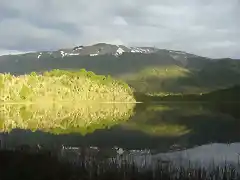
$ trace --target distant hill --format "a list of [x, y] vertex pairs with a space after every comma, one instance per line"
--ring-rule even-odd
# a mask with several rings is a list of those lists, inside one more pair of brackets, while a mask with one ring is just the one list
[[139, 101], [182, 101], [195, 101], [214, 102], [238, 102], [239, 104], [240, 100], [240, 85], [236, 85], [228, 88], [216, 90], [209, 93], [201, 94], [196, 94], [178, 95], [160, 96], [149, 96], [138, 94], [136, 95], [136, 99]]
[[109, 75], [124, 80], [138, 92], [156, 95], [163, 94], [174, 94], [181, 93], [183, 94], [208, 92], [240, 83], [240, 61], [229, 59], [212, 59], [191, 54], [185, 52], [162, 49], [158, 49], [153, 47], [128, 47], [120, 45], [115, 45], [103, 43], [99, 43], [91, 46], [79, 46], [71, 48], [65, 48], [54, 51], [35, 52], [17, 55], [10, 55], [0, 56], [0, 73], [8, 72], [16, 75], [28, 73], [34, 71], [41, 72], [54, 69], [79, 69], [84, 68], [89, 71], [92, 71], [98, 74]]
[[240, 87], [239, 85], [235, 85], [237, 86], [234, 86], [230, 88], [223, 89], [211, 92], [212, 93], [209, 93], [202, 95], [203, 96], [199, 98], [203, 100], [220, 101], [236, 101], [240, 102]]

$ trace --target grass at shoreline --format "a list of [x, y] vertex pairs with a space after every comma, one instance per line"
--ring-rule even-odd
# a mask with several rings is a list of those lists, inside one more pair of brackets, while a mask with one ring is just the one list
[[0, 163], [2, 167], [0, 170], [1, 177], [6, 177], [3, 179], [56, 179], [63, 180], [80, 179], [91, 180], [95, 179], [102, 180], [124, 180], [128, 179], [143, 180], [164, 180], [168, 179], [177, 180], [190, 180], [194, 179], [199, 180], [225, 180], [240, 179], [239, 173], [236, 167], [226, 164], [223, 166], [215, 166], [209, 170], [207, 167], [198, 168], [192, 166], [190, 161], [188, 167], [178, 167], [173, 164], [159, 160], [157, 163], [155, 168], [147, 168], [144, 164], [140, 167], [130, 161], [123, 159], [119, 162], [113, 159], [109, 160], [99, 160], [93, 157], [86, 155], [82, 152], [79, 152], [78, 158], [73, 160], [73, 162], [61, 160], [57, 157], [46, 151], [40, 151], [37, 153], [33, 153], [19, 150], [17, 151], [6, 151], [0, 151]]

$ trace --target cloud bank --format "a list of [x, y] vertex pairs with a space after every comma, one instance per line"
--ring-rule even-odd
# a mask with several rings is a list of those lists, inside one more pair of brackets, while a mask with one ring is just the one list
[[11, 0], [11, 2], [6, 0], [0, 0], [0, 53], [15, 52], [21, 52], [45, 50], [55, 50], [60, 48], [71, 47], [77, 45], [85, 45], [103, 42], [133, 46], [155, 46], [160, 48], [169, 49], [181, 50], [209, 57], [225, 57], [240, 58], [240, 1], [238, 0], [166, 0], [123, 0], [119, 1], [109, 0], [73, 0], [69, 1], [65, 0]]

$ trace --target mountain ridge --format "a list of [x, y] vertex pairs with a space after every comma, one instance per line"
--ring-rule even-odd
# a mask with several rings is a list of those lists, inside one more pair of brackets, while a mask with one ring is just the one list
[[53, 51], [48, 51], [34, 52], [17, 55], [8, 55], [0, 56], [0, 73], [10, 73], [16, 75], [27, 74], [33, 71], [40, 72], [56, 69], [73, 70], [78, 70], [83, 68], [88, 71], [92, 71], [97, 74], [110, 75], [125, 81], [137, 91], [154, 94], [163, 93], [196, 93], [207, 92], [232, 85], [236, 84], [240, 84], [240, 61], [233, 59], [226, 58], [220, 59], [213, 59], [192, 54], [186, 52], [163, 49], [159, 49], [154, 47], [129, 47], [121, 45], [116, 45], [104, 43], [100, 43], [89, 46], [85, 46], [81, 45], [70, 48], [64, 48]]
[[[194, 54], [183, 51], [177, 50], [172, 50], [164, 49], [148, 46], [129, 46], [113, 44], [103, 43], [96, 43], [98, 44], [86, 45], [88, 46], [81, 45], [72, 47], [64, 48], [57, 49], [53, 51], [43, 50], [45, 51], [33, 51], [24, 53], [14, 54], [9, 54], [1, 55], [0, 58], [1, 56], [18, 55], [28, 54], [39, 53], [48, 53], [50, 54], [54, 52], [68, 51], [69, 52], [74, 54], [68, 54], [69, 56], [74, 55], [80, 55], [80, 56], [84, 55], [88, 55], [96, 53], [100, 53], [97, 55], [108, 54], [116, 54], [120, 55], [125, 52], [138, 53], [154, 53], [160, 51], [166, 51], [177, 54], [186, 54], [190, 56], [190, 55], [196, 57], [202, 57]], [[86, 54], [86, 52], [81, 54], [80, 52], [87, 49], [88, 49], [89, 52], [89, 49], [93, 51], [88, 53], [90, 54]], [[113, 52], [106, 51], [106, 49], [105, 48], [113, 50], [115, 50], [115, 53]], [[101, 53], [97, 51], [99, 51], [100, 48], [100, 50], [105, 49], [105, 52]]]

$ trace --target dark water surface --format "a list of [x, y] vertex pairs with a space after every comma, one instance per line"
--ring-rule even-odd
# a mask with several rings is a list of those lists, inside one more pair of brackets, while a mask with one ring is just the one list
[[[71, 121], [65, 121], [65, 126], [60, 128], [64, 129], [66, 133], [60, 133], [52, 132], [51, 128], [48, 128], [47, 131], [39, 130], [37, 125], [32, 122], [20, 128], [14, 124], [14, 110], [11, 116], [2, 115], [1, 122], [2, 133], [0, 134], [1, 142], [1, 147], [14, 148], [23, 144], [33, 146], [39, 144], [43, 147], [48, 148], [53, 148], [65, 146], [77, 147], [84, 146], [93, 146], [101, 148], [107, 148], [120, 147], [124, 149], [150, 149], [153, 153], [166, 152], [170, 150], [184, 149], [211, 143], [233, 143], [240, 142], [240, 104], [236, 103], [224, 103], [220, 104], [202, 103], [185, 103], [181, 103], [143, 104], [136, 104], [134, 112], [128, 120], [124, 115], [125, 120], [118, 119], [113, 125], [110, 119], [101, 121], [97, 125], [93, 124], [94, 128], [91, 127], [91, 123], [86, 128], [79, 126], [80, 129], [84, 129], [84, 133], [78, 133], [77, 128], [71, 129], [65, 129]], [[7, 126], [12, 128], [6, 132], [8, 128]], [[6, 117], [13, 119], [6, 120]], [[33, 125], [36, 128], [33, 130]], [[5, 122], [9, 120], [8, 124]], [[10, 121], [12, 124], [8, 125]]]
[[[162, 171], [172, 179], [179, 179], [179, 172], [188, 179], [197, 179], [203, 174], [213, 179], [237, 179], [236, 172], [240, 172], [240, 136], [240, 111], [238, 103], [224, 103], [220, 104], [202, 103], [178, 103], [138, 104], [131, 106], [107, 104], [101, 107], [92, 105], [87, 106], [83, 105], [75, 109], [71, 106], [63, 107], [46, 107], [42, 109], [31, 106], [17, 105], [0, 105], [0, 131], [1, 148], [15, 149], [40, 146], [52, 150], [58, 157], [49, 156], [49, 151], [42, 151], [46, 153], [29, 153], [29, 151], [1, 151], [0, 156], [2, 165], [0, 171], [1, 179], [77, 179], [94, 179], [92, 175], [104, 178], [101, 179], [126, 179], [126, 177], [139, 177], [131, 179], [155, 179], [151, 175], [161, 172], [157, 177], [161, 179], [168, 179], [161, 175]], [[157, 170], [151, 167], [165, 167], [161, 165], [166, 165], [165, 171]], [[193, 173], [197, 178], [190, 178], [192, 172], [199, 172], [199, 174]], [[187, 168], [184, 172], [179, 166]], [[64, 164], [65, 159], [70, 163]], [[231, 178], [224, 178], [226, 174]], [[149, 168], [154, 171], [145, 171]], [[146, 149], [141, 151], [138, 149]], [[197, 167], [205, 167], [203, 169]]]

